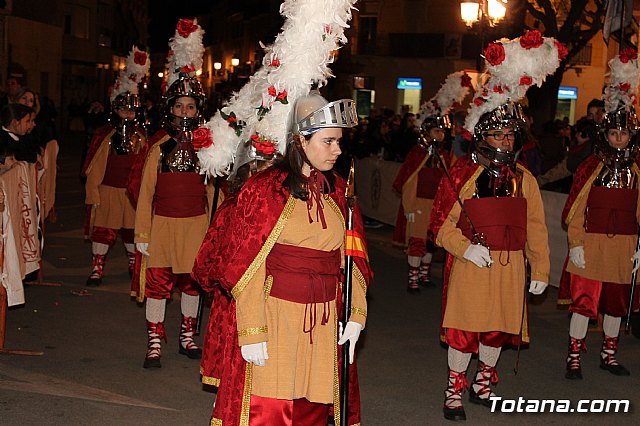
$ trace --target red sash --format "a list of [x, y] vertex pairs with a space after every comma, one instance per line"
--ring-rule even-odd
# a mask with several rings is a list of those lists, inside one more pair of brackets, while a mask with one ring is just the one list
[[441, 179], [444, 174], [443, 170], [439, 168], [425, 167], [422, 167], [418, 174], [417, 193], [417, 198], [434, 199]]
[[330, 252], [282, 244], [275, 244], [266, 261], [267, 274], [273, 276], [273, 282], [269, 295], [273, 297], [297, 303], [322, 303], [334, 300], [336, 295], [336, 288], [340, 272], [341, 259], [339, 249]]
[[611, 235], [636, 235], [638, 232], [638, 222], [636, 216], [636, 212], [638, 197], [638, 191], [634, 189], [597, 187], [592, 187], [589, 193], [585, 215], [585, 230], [589, 233], [595, 233]]
[[128, 177], [136, 157], [135, 155], [115, 155], [111, 154], [108, 156], [105, 174], [102, 183], [102, 185], [118, 188], [125, 188], [126, 186]]
[[154, 197], [154, 214], [167, 217], [180, 218], [193, 217], [201, 215], [206, 212], [207, 200], [206, 188], [204, 185], [204, 176], [193, 172], [167, 172], [165, 173], [158, 173], [157, 182]]
[[[527, 234], [527, 203], [525, 198], [519, 197], [488, 197], [486, 198], [473, 198], [464, 201], [464, 205], [478, 233], [484, 234], [487, 244], [491, 250], [510, 251], [516, 251], [525, 249]], [[472, 240], [473, 236], [468, 222], [462, 213], [457, 225], [462, 231], [463, 235]]]

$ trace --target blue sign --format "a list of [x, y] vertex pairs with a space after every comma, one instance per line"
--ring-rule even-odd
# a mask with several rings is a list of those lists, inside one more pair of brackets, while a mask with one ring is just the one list
[[558, 92], [558, 99], [577, 99], [578, 91], [577, 87], [565, 86], [560, 86]]
[[420, 78], [398, 78], [397, 88], [400, 89], [422, 89], [422, 79]]

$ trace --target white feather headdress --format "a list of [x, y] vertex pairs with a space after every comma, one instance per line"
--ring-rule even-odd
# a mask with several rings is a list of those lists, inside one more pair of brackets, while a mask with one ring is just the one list
[[286, 20], [282, 29], [271, 46], [265, 48], [265, 54], [262, 66], [239, 92], [235, 93], [222, 109], [211, 118], [207, 124], [213, 144], [199, 150], [198, 155], [203, 172], [215, 176], [228, 175], [240, 143], [247, 143], [255, 134], [262, 140], [272, 142], [280, 153], [285, 154], [290, 110], [298, 98], [308, 94], [313, 83], [323, 86], [329, 77], [333, 76], [328, 66], [334, 59], [334, 51], [347, 41], [343, 31], [348, 25], [355, 0], [285, 0], [279, 10]]
[[117, 96], [124, 94], [128, 92], [132, 94], [138, 94], [138, 85], [142, 80], [149, 70], [150, 66], [150, 61], [148, 53], [139, 49], [134, 46], [127, 58], [125, 69], [120, 72], [111, 92], [110, 101], [113, 102]]
[[167, 59], [168, 74], [167, 87], [170, 87], [181, 75], [184, 77], [191, 77], [195, 76], [196, 71], [202, 68], [205, 49], [203, 43], [203, 39], [204, 31], [197, 22], [197, 19], [180, 19], [177, 25], [175, 35], [169, 40], [169, 53]]
[[537, 30], [533, 30], [520, 37], [512, 40], [504, 39], [489, 44], [484, 53], [486, 64], [486, 72], [490, 74], [489, 79], [477, 91], [468, 111], [464, 127], [472, 134], [481, 116], [510, 101], [517, 102], [523, 98], [531, 85], [541, 86], [548, 75], [554, 73], [561, 61], [568, 53], [565, 46], [553, 38], [545, 37]]
[[609, 76], [609, 83], [604, 92], [603, 98], [605, 102], [605, 110], [607, 113], [612, 112], [624, 107], [633, 107], [636, 103], [638, 88], [640, 81], [640, 68], [639, 68], [637, 51], [631, 47], [623, 50], [620, 54], [610, 60], [608, 63], [610, 69]]
[[421, 126], [426, 117], [442, 116], [448, 114], [455, 106], [460, 104], [464, 98], [468, 95], [472, 86], [470, 76], [463, 71], [460, 71], [449, 74], [434, 97], [423, 103], [420, 109], [419, 117], [416, 121], [417, 126]]

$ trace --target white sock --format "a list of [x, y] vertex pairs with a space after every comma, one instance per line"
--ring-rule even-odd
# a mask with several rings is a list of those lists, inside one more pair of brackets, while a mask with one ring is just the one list
[[147, 298], [146, 303], [146, 318], [148, 322], [155, 323], [164, 322], [165, 316], [166, 299], [159, 299]]
[[409, 266], [414, 267], [419, 267], [421, 262], [421, 257], [417, 256], [408, 256], [408, 262]]
[[583, 315], [574, 312], [571, 318], [570, 323], [569, 336], [578, 339], [584, 339], [586, 336], [588, 328], [589, 318]]
[[135, 248], [135, 244], [131, 243], [124, 243], [125, 248], [127, 252], [131, 253], [135, 253], [136, 249]]
[[199, 296], [192, 296], [187, 294], [183, 292], [181, 295], [181, 310], [183, 315], [187, 317], [196, 318], [198, 309]]
[[458, 372], [464, 372], [467, 370], [469, 362], [471, 357], [471, 353], [464, 353], [449, 346], [448, 351], [448, 365], [449, 369]]
[[607, 337], [611, 337], [616, 338], [619, 334], [621, 321], [621, 317], [615, 317], [605, 314], [603, 321], [603, 329], [604, 333]]
[[484, 346], [481, 342], [479, 345], [479, 360], [488, 366], [495, 367], [501, 352], [501, 348], [497, 347]]
[[421, 258], [422, 263], [425, 263], [430, 264], [432, 261], [433, 254], [431, 253], [427, 253], [426, 255]]
[[96, 242], [92, 242], [92, 254], [105, 255], [106, 255], [108, 251], [110, 246], [106, 244]]

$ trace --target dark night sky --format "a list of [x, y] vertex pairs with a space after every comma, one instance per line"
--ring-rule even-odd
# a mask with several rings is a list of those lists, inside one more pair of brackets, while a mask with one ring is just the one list
[[213, 2], [210, 0], [148, 0], [150, 21], [149, 28], [149, 47], [152, 52], [166, 51], [169, 38], [174, 34], [177, 21], [181, 18], [192, 18], [200, 14], [206, 13], [212, 6]]

